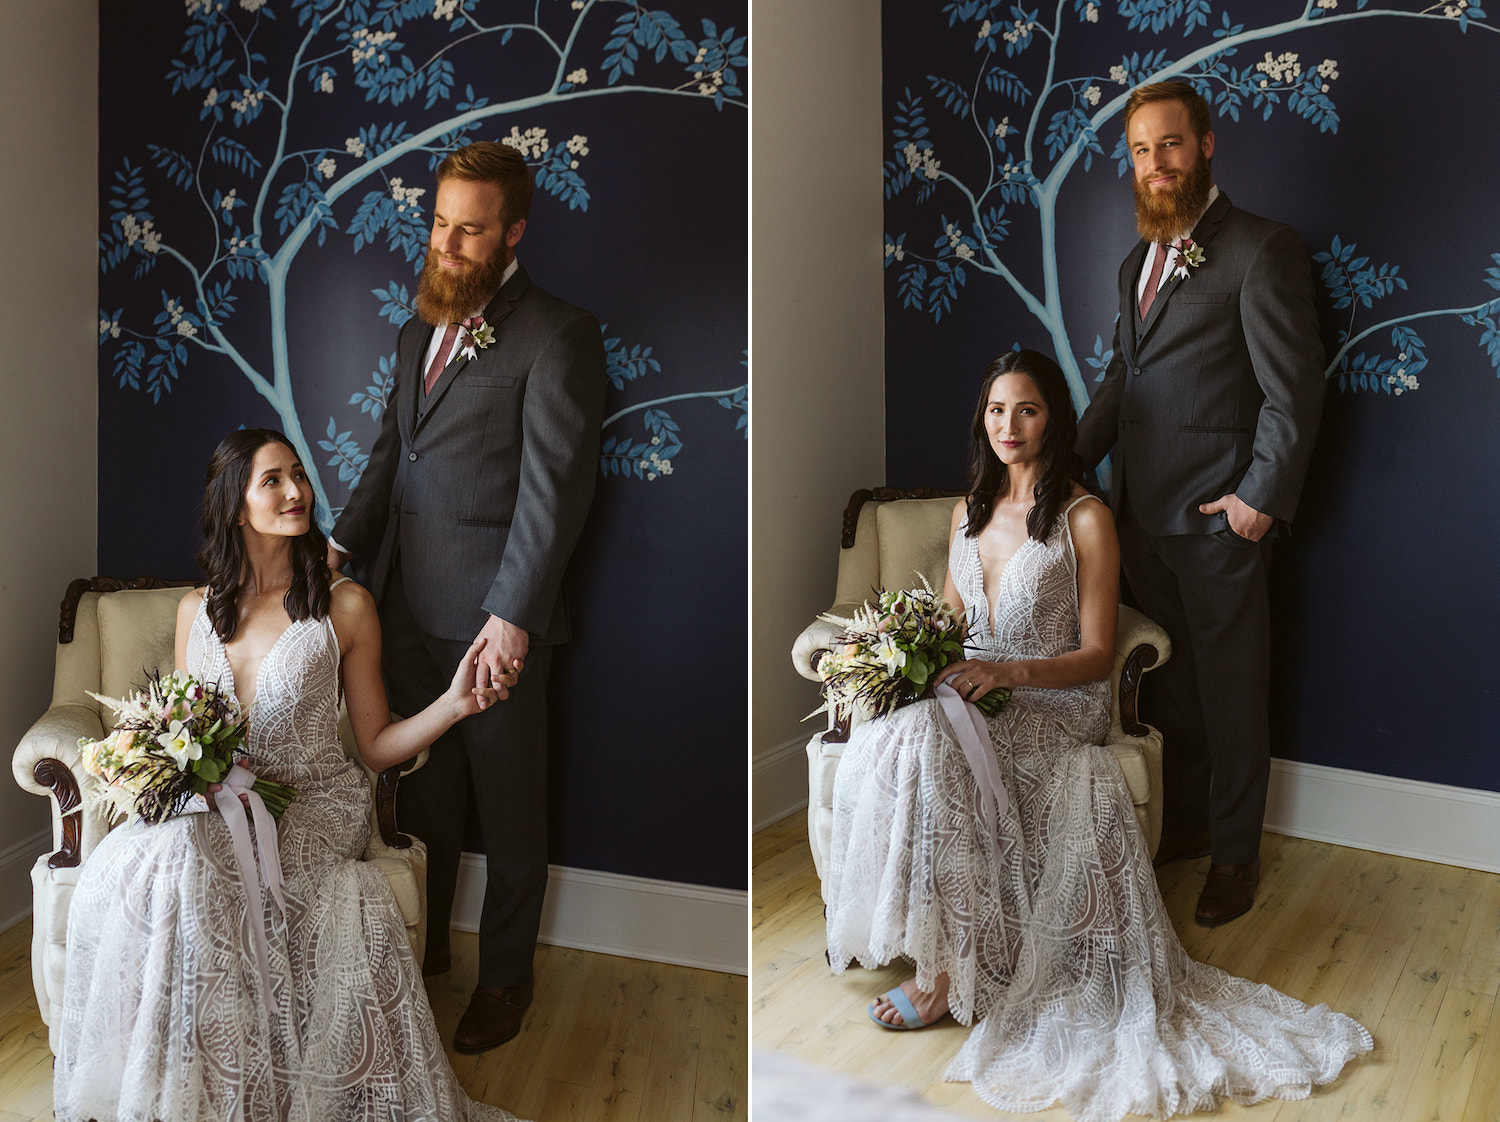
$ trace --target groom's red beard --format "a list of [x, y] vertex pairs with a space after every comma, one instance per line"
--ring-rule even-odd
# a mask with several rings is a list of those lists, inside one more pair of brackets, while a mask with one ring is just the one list
[[420, 277], [415, 304], [417, 313], [424, 322], [436, 326], [462, 321], [483, 307], [499, 288], [507, 264], [504, 252], [499, 252], [488, 262], [478, 262], [466, 259], [462, 269], [448, 269], [441, 265], [438, 250], [429, 248]]
[[1192, 230], [1204, 210], [1212, 185], [1209, 162], [1200, 156], [1193, 168], [1181, 175], [1172, 188], [1154, 192], [1138, 178], [1133, 178], [1138, 233], [1148, 242], [1168, 243]]

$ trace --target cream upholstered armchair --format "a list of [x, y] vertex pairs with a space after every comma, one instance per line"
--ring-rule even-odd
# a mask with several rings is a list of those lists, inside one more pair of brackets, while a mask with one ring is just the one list
[[[913, 588], [922, 573], [940, 592], [946, 571], [952, 510], [958, 494], [926, 488], [906, 491], [882, 488], [856, 491], [844, 513], [836, 596], [828, 613], [847, 617], [878, 589]], [[1171, 643], [1162, 627], [1129, 606], [1121, 605], [1112, 675], [1112, 708], [1108, 747], [1119, 763], [1150, 852], [1155, 853], [1161, 835], [1161, 733], [1137, 719], [1137, 692], [1143, 674], [1168, 660]], [[828, 729], [812, 737], [807, 746], [809, 762], [809, 840], [820, 877], [830, 838], [834, 777], [852, 728], [849, 722], [831, 720]], [[837, 625], [819, 619], [801, 633], [792, 651], [793, 662], [804, 677], [818, 681], [816, 667], [837, 633]]]
[[[113, 713], [88, 695], [87, 690], [118, 698], [142, 686], [146, 669], [173, 667], [176, 608], [188, 584], [145, 578], [133, 581], [98, 578], [73, 581], [62, 604], [51, 707], [26, 733], [13, 755], [13, 774], [22, 788], [51, 799], [54, 851], [40, 856], [32, 869], [33, 899], [32, 973], [41, 1017], [50, 1026], [57, 1025], [63, 994], [69, 904], [82, 867], [111, 825], [82, 802], [82, 793], [93, 780], [82, 770], [78, 740], [99, 738], [112, 728]], [[422, 961], [425, 936], [426, 846], [395, 829], [394, 797], [398, 776], [426, 762], [426, 753], [379, 774], [366, 770], [372, 785], [371, 838], [364, 855], [388, 877], [418, 962]], [[341, 713], [340, 732], [346, 753], [358, 760], [346, 716]]]

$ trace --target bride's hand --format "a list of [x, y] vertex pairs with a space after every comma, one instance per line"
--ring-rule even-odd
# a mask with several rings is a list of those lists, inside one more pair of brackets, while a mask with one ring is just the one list
[[[206, 793], [206, 800], [211, 810], [218, 811], [219, 809], [215, 795], [224, 785], [219, 783], [212, 783], [207, 786]], [[248, 791], [238, 791], [238, 797], [243, 806], [249, 809]]]
[[485, 637], [479, 637], [471, 644], [457, 667], [446, 695], [461, 719], [475, 714], [508, 697], [510, 687], [515, 685], [523, 665], [520, 659], [514, 660], [514, 665], [497, 679], [492, 678], [490, 688], [479, 688], [474, 686], [475, 670], [480, 653], [486, 644]]
[[939, 675], [935, 684], [946, 682], [967, 702], [976, 702], [997, 688], [1010, 688], [1015, 684], [1007, 672], [1007, 663], [978, 659], [971, 659], [949, 664]]

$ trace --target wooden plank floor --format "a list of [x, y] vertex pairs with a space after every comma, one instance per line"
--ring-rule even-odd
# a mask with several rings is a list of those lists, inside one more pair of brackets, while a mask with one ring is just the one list
[[[747, 1122], [747, 980], [741, 976], [540, 945], [536, 961], [536, 999], [516, 1040], [481, 1056], [448, 1055], [470, 1097], [502, 1106], [523, 1118], [562, 1122]], [[30, 921], [0, 933], [0, 1122], [52, 1121], [52, 1075], [46, 1028], [39, 1016], [30, 973]], [[448, 1043], [472, 991], [477, 971], [477, 939], [473, 934], [452, 933], [453, 971], [427, 980], [439, 1032]]]
[[[1386, 1120], [1393, 1122], [1500, 1122], [1500, 876], [1266, 833], [1262, 844], [1263, 882], [1251, 914], [1214, 930], [1200, 928], [1191, 919], [1208, 858], [1166, 866], [1158, 877], [1173, 923], [1193, 957], [1356, 1017], [1373, 1033], [1376, 1050], [1351, 1062], [1339, 1079], [1300, 1101], [1269, 1100], [1248, 1108], [1223, 1102], [1219, 1115], [1263, 1122], [1320, 1122], [1325, 1119]], [[753, 850], [751, 1013], [754, 1043], [878, 1083], [902, 1084], [958, 1114], [1064, 1122], [1069, 1116], [1060, 1109], [1029, 1115], [1000, 1114], [979, 1099], [966, 1084], [944, 1083], [943, 1072], [969, 1031], [949, 1020], [915, 1034], [878, 1030], [865, 1019], [868, 1001], [911, 975], [906, 963], [832, 976], [826, 965], [821, 895], [807, 842], [805, 814], [800, 813], [755, 834]]]

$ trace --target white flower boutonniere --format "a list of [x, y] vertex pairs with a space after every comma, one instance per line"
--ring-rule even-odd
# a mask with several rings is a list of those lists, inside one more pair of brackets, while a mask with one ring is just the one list
[[462, 354], [469, 360], [476, 359], [477, 351], [486, 349], [494, 340], [493, 327], [487, 323], [482, 314], [470, 318], [461, 324]]
[[1173, 278], [1187, 279], [1206, 262], [1204, 249], [1190, 238], [1179, 238], [1168, 246], [1177, 254], [1172, 274]]

